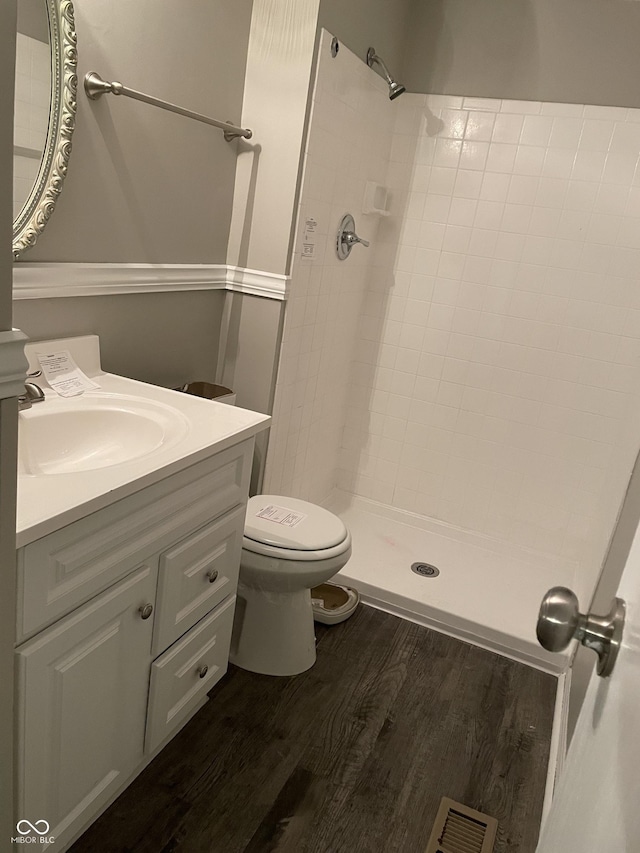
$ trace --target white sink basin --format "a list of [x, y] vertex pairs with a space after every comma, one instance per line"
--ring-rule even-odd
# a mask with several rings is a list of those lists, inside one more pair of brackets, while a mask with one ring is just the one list
[[162, 403], [118, 394], [85, 394], [76, 398], [50, 397], [50, 391], [46, 400], [20, 413], [18, 467], [19, 474], [27, 476], [55, 475], [94, 470], [123, 464], [143, 457], [160, 448], [171, 447], [188, 433], [188, 421], [180, 411]]
[[[267, 416], [105, 372], [101, 368], [99, 341], [96, 335], [27, 343], [25, 350], [31, 374], [39, 369], [39, 355], [67, 351], [79, 369], [99, 387], [75, 397], [61, 398], [44, 378], [35, 378], [45, 392], [45, 399], [19, 414], [19, 470], [17, 494], [16, 545], [22, 547], [146, 487], [252, 438], [265, 428], [269, 421]], [[202, 479], [205, 492], [212, 486], [208, 475]], [[235, 471], [228, 476], [245, 476], [246, 472]]]

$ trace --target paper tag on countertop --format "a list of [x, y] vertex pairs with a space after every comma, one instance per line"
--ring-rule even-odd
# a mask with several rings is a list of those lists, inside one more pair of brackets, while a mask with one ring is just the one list
[[67, 397], [81, 395], [84, 391], [98, 389], [100, 386], [88, 377], [77, 365], [68, 351], [63, 350], [51, 353], [37, 353], [37, 357], [45, 377], [52, 389], [56, 391], [60, 396]]
[[296, 526], [305, 519], [307, 515], [290, 509], [281, 507], [274, 505], [268, 505], [256, 513], [256, 517], [261, 518], [292, 528]]

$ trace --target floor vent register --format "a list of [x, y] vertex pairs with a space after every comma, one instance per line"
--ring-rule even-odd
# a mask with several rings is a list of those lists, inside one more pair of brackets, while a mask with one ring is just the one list
[[495, 841], [498, 823], [496, 819], [443, 796], [425, 853], [492, 853]]

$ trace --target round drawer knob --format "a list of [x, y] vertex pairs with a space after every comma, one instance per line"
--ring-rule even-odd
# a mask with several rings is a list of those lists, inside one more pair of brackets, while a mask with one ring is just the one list
[[208, 666], [205, 664], [200, 667], [197, 671], [198, 674], [201, 679], [205, 677], [207, 675], [208, 671]]
[[139, 607], [138, 611], [140, 614], [142, 619], [145, 620], [149, 618], [153, 612], [153, 606], [150, 602]]
[[210, 583], [214, 583], [217, 579], [219, 575], [219, 574], [218, 570], [210, 570], [207, 574], [206, 576], [208, 579]]

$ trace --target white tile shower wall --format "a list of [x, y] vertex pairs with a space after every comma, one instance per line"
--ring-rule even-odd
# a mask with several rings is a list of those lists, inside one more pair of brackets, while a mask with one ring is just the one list
[[[347, 211], [353, 214], [360, 237], [374, 239], [379, 218], [361, 214], [366, 181], [384, 182], [389, 159], [395, 114], [385, 82], [342, 45], [335, 60], [330, 53], [331, 35], [323, 31], [311, 115], [294, 254], [290, 295], [287, 305], [269, 448], [263, 490], [322, 502], [336, 485], [350, 368], [355, 353], [358, 321], [373, 251], [356, 245], [347, 261], [340, 262], [335, 255], [335, 237], [340, 219]], [[309, 258], [301, 256], [306, 220], [315, 220], [315, 257]]]
[[[16, 46], [15, 105], [14, 116], [14, 146], [40, 153], [44, 149], [48, 127], [50, 92], [50, 46], [18, 32]], [[30, 158], [21, 156], [14, 159], [14, 218], [18, 214], [32, 186], [39, 169], [40, 157]]]
[[394, 216], [384, 222], [377, 236], [382, 243], [363, 307], [338, 484], [347, 491], [534, 549], [581, 561], [584, 596], [592, 590], [639, 446], [640, 282], [640, 111], [615, 108], [406, 94], [400, 99], [387, 180], [394, 191]]

